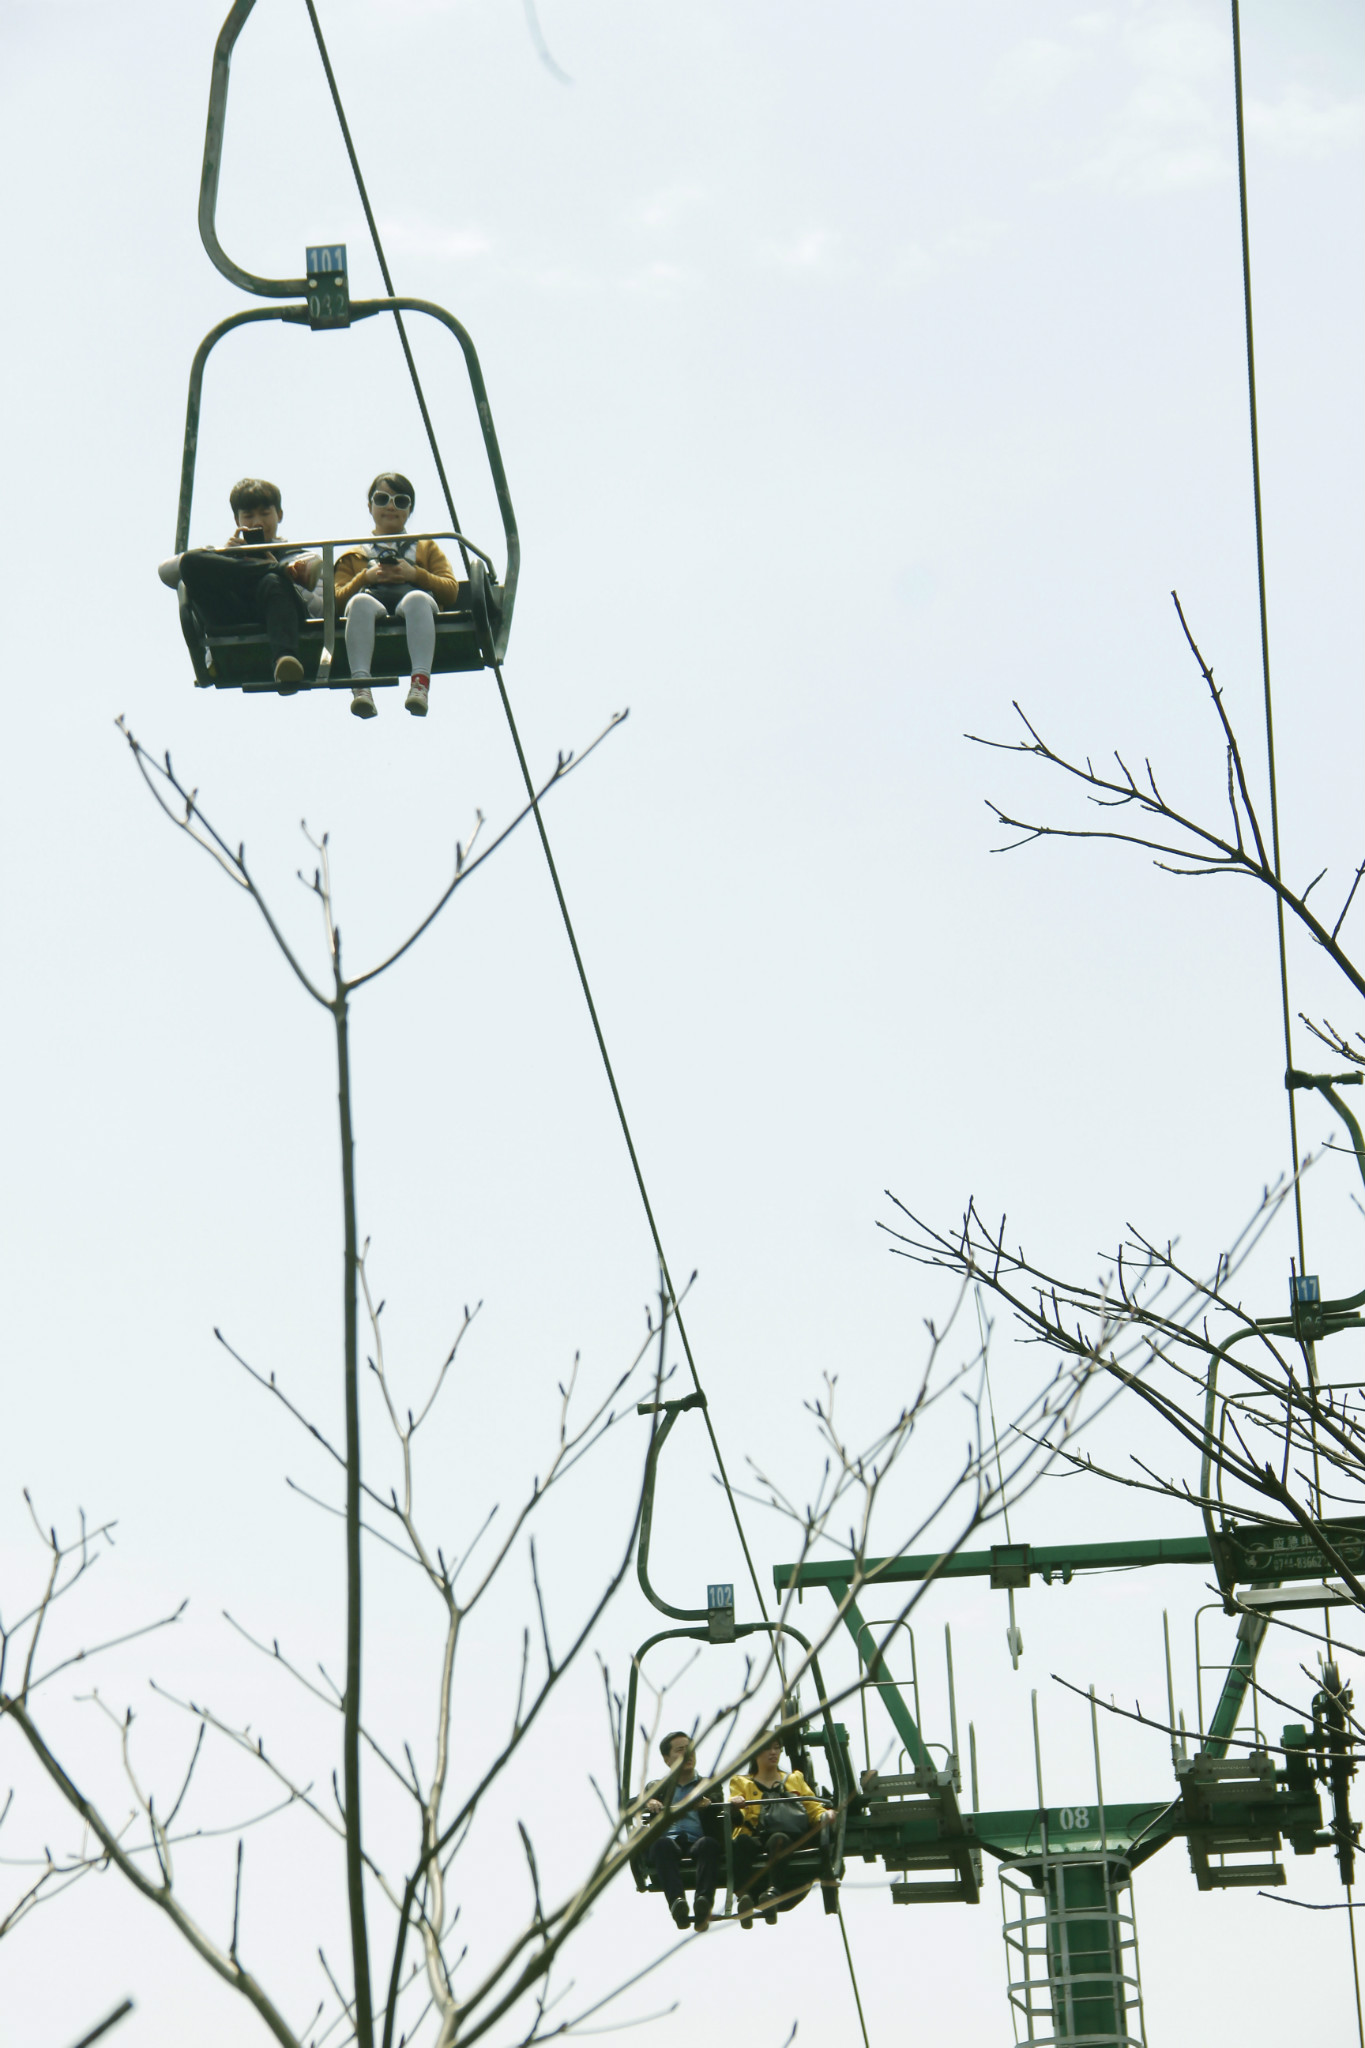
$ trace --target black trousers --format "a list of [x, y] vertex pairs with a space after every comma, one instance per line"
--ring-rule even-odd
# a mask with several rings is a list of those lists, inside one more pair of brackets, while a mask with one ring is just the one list
[[277, 564], [257, 558], [235, 559], [232, 552], [191, 551], [181, 558], [181, 577], [209, 632], [229, 630], [235, 626], [265, 624], [273, 659], [298, 653], [302, 609], [298, 585]]
[[812, 1831], [789, 1833], [774, 1829], [766, 1832], [762, 1837], [737, 1829], [733, 1837], [732, 1850], [735, 1890], [753, 1896], [755, 1879], [764, 1890], [773, 1884], [783, 1890], [782, 1859], [798, 1846], [808, 1846], [813, 1839]]
[[648, 1856], [650, 1868], [659, 1881], [670, 1904], [685, 1894], [681, 1863], [683, 1849], [687, 1848], [694, 1854], [696, 1870], [696, 1892], [698, 1896], [714, 1897], [721, 1863], [721, 1845], [709, 1837], [679, 1837], [670, 1832], [657, 1838]]

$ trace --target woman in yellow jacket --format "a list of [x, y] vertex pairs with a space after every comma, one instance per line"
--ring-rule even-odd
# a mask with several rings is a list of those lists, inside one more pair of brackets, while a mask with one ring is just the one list
[[[784, 1774], [781, 1768], [783, 1743], [780, 1735], [766, 1736], [755, 1757], [752, 1775], [736, 1774], [730, 1781], [730, 1798], [733, 1810], [733, 1854], [738, 1916], [742, 1927], [751, 1929], [756, 1903], [768, 1924], [776, 1924], [776, 1901], [790, 1889], [781, 1882], [780, 1861], [796, 1847], [814, 1844], [820, 1830], [836, 1817], [813, 1792], [800, 1770]], [[800, 1889], [795, 1904], [809, 1887]]]
[[403, 531], [416, 498], [410, 481], [398, 472], [377, 475], [367, 497], [375, 538], [363, 548], [345, 552], [335, 564], [335, 602], [344, 609], [346, 649], [353, 690], [352, 713], [365, 719], [377, 715], [370, 683], [376, 623], [387, 614], [397, 614], [404, 622], [413, 677], [405, 702], [408, 712], [423, 717], [428, 711], [431, 666], [435, 656], [437, 611], [455, 607], [460, 589], [447, 557], [435, 540], [410, 540]]

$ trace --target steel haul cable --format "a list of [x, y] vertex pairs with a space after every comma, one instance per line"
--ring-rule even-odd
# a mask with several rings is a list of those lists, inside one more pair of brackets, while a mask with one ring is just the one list
[[[500, 661], [492, 662], [505, 717], [523, 778], [627, 1150], [694, 1387], [705, 1398], [645, 1182], [514, 715]], [[313, 0], [305, 2], [387, 293], [396, 294]], [[734, 1493], [730, 1483], [708, 1405], [701, 1411], [763, 1621], [768, 1627], [785, 1697], [786, 1681], [780, 1638], [773, 1629]], [[460, 523], [415, 363], [400, 313], [394, 319], [453, 527], [459, 533]], [[842, 1941], [865, 2048], [871, 2048], [841, 1907], [837, 1910]], [[467, 572], [470, 564], [462, 546], [461, 551]], [[491, 652], [491, 630], [486, 635]]]
[[[500, 662], [492, 661], [504, 713], [537, 827], [550, 875], [669, 1299], [695, 1390], [704, 1394], [643, 1175], [519, 733]], [[313, 0], [305, 2], [387, 293], [395, 297], [392, 279]], [[411, 379], [453, 527], [460, 532], [460, 522], [415, 363], [400, 313], [394, 315]], [[707, 1405], [701, 1411], [764, 1623], [771, 1629], [771, 1620]], [[780, 1673], [784, 1670], [776, 1631], [771, 1635]]]
[[[1300, 1274], [1307, 1271], [1295, 1100], [1288, 1078], [1293, 1065], [1284, 906], [1281, 890], [1281, 859], [1275, 758], [1256, 381], [1239, 0], [1231, 0], [1231, 14], [1249, 412], [1265, 722], [1286, 1074]], [[1362, 2005], [1358, 1955], [1351, 1890], [1346, 1889], [1353, 1981], [1359, 2042], [1365, 2048], [1365, 2009]], [[1322, 1498], [1316, 1423], [1313, 1419], [1313, 1467], [1317, 1517], [1322, 1518]], [[1303, 1345], [1313, 1388], [1317, 1385], [1315, 1350], [1311, 1342]], [[1329, 1608], [1323, 1613], [1329, 1648], [1331, 1619]]]
[[[1281, 891], [1281, 861], [1268, 628], [1268, 617], [1255, 367], [1239, 5], [1239, 0], [1231, 0], [1238, 170], [1249, 409], [1265, 723], [1286, 1072], [1293, 1068], [1284, 909]], [[1294, 1092], [1286, 1080], [1288, 1100], [1300, 1271], [1306, 1271], [1297, 1125]]]
[[860, 2028], [865, 2048], [870, 2048], [869, 2038], [863, 2011], [860, 1994], [843, 1915], [841, 1898], [836, 1894], [837, 1913], [844, 1951], [856, 2005]]
[[[1290, 1084], [1293, 1061], [1285, 920], [1281, 881], [1281, 858], [1268, 627], [1268, 614], [1257, 405], [1239, 0], [1231, 0], [1232, 40], [1249, 413], [1267, 762], [1270, 800], [1280, 982], [1291, 1151], [1300, 1275], [1307, 1271], [1298, 1138], [1294, 1088]], [[1311, 1426], [1316, 1515], [1322, 1517], [1322, 1493], [1316, 1416]], [[1314, 1342], [1308, 1339], [1303, 1345], [1310, 1385], [1315, 1391], [1318, 1383]], [[1330, 1646], [1330, 1609], [1326, 1614], [1326, 1634]], [[1365, 2048], [1365, 2031], [1362, 2027], [1361, 2048]]]

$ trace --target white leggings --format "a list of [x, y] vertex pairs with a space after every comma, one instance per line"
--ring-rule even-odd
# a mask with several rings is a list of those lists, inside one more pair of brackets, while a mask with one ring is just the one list
[[[435, 652], [437, 604], [429, 592], [413, 587], [397, 603], [397, 613], [404, 621], [412, 673], [430, 674]], [[388, 615], [387, 606], [367, 590], [362, 590], [351, 597], [345, 609], [345, 636], [348, 665], [353, 676], [359, 671], [363, 677], [370, 672], [374, 649], [376, 622]]]

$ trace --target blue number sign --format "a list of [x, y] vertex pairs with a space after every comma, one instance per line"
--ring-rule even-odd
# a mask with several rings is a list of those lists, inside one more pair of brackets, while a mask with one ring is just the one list
[[306, 252], [306, 272], [311, 279], [338, 273], [345, 274], [347, 269], [346, 244], [308, 246]]

